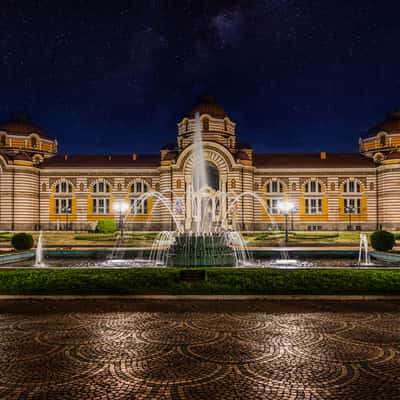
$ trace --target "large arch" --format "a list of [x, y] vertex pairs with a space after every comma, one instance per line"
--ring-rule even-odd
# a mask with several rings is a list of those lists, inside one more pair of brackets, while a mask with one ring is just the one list
[[[203, 142], [204, 156], [205, 160], [210, 162], [216, 166], [218, 170], [220, 176], [227, 176], [228, 172], [232, 171], [236, 163], [232, 155], [226, 148], [222, 146], [217, 143], [209, 142]], [[179, 156], [176, 163], [176, 168], [183, 171], [185, 175], [191, 175], [193, 158], [192, 156], [193, 152], [193, 144], [184, 149], [184, 150]]]

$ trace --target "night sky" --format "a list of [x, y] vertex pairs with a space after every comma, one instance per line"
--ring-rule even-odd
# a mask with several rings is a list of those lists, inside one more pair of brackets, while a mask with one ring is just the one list
[[352, 152], [358, 150], [358, 138], [390, 111], [400, 107], [400, 30], [398, 1], [346, 0], [215, 0], [211, 1], [193, 0], [78, 1], [0, 0], [0, 120], [6, 120], [11, 113], [26, 112], [50, 135], [58, 138], [61, 153], [157, 153], [163, 144], [175, 142], [178, 122], [202, 94], [212, 94], [237, 124], [238, 141], [251, 143], [258, 152]]

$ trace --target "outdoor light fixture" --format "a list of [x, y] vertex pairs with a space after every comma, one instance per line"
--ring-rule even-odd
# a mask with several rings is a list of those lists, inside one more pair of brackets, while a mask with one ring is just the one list
[[65, 230], [70, 230], [69, 227], [69, 214], [70, 214], [72, 210], [70, 206], [66, 206], [64, 207], [63, 207], [61, 211], [62, 211], [63, 215], [64, 213], [66, 217], [66, 223]]
[[285, 216], [285, 242], [288, 242], [288, 217], [289, 213], [293, 212], [295, 208], [295, 206], [294, 202], [287, 200], [283, 200], [278, 202], [277, 206], [279, 211]]
[[115, 201], [113, 205], [113, 208], [116, 213], [119, 213], [119, 224], [120, 236], [121, 240], [123, 239], [124, 231], [124, 216], [129, 207], [129, 205], [124, 201]]
[[348, 230], [352, 231], [352, 224], [351, 217], [352, 215], [355, 211], [355, 206], [351, 205], [344, 207], [346, 212], [347, 213], [349, 217], [349, 221]]

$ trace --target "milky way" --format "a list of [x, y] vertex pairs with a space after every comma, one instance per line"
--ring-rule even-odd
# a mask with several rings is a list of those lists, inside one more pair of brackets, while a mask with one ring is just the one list
[[35, 121], [46, 128], [49, 134], [58, 138], [62, 151], [73, 152], [155, 152], [162, 144], [175, 140], [176, 124], [201, 94], [213, 94], [238, 124], [238, 133], [242, 141], [249, 142], [260, 151], [357, 151], [357, 139], [387, 111], [400, 107], [399, 88], [399, 56], [397, 51], [400, 29], [397, 16], [400, 7], [397, 2], [355, 1], [267, 0], [191, 1], [187, 0], [79, 1], [3, 0], [0, 10], [0, 80], [2, 96], [0, 119], [6, 119], [10, 113], [22, 111], [30, 113]]

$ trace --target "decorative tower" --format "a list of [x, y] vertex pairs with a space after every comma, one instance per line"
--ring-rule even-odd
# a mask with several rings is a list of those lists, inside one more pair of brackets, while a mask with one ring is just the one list
[[31, 230], [40, 228], [40, 166], [44, 159], [55, 155], [57, 151], [57, 141], [47, 136], [44, 130], [34, 125], [29, 117], [25, 115], [18, 115], [0, 125], [0, 230]]
[[377, 221], [378, 227], [390, 230], [394, 230], [399, 229], [400, 225], [400, 111], [387, 113], [386, 119], [372, 128], [366, 137], [360, 139], [360, 151], [363, 155], [373, 158], [377, 166], [376, 175], [377, 207]]

